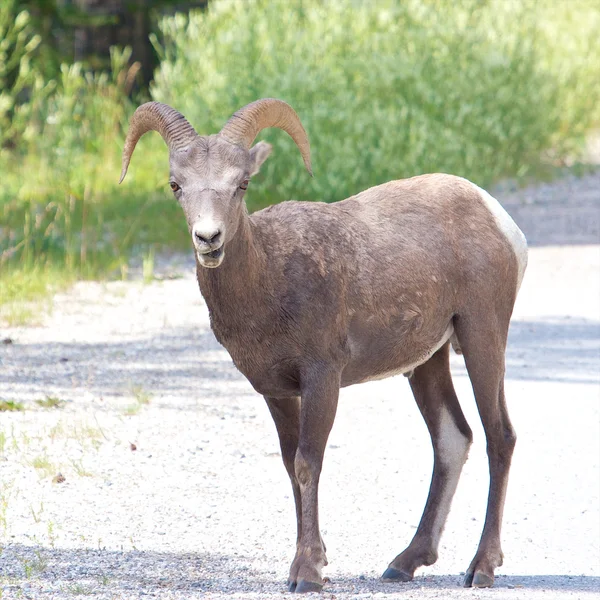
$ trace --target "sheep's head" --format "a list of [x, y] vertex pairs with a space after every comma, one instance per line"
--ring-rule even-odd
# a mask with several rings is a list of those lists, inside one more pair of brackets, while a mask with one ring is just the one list
[[125, 177], [131, 156], [138, 140], [146, 132], [154, 130], [161, 134], [169, 149], [170, 159], [170, 187], [184, 210], [198, 260], [203, 267], [217, 268], [223, 261], [227, 243], [232, 240], [246, 211], [243, 199], [251, 177], [256, 174], [270, 153], [272, 147], [263, 141], [251, 147], [259, 132], [264, 128], [277, 127], [287, 132], [299, 147], [307, 170], [311, 172], [309, 143], [306, 133], [295, 111], [287, 103], [274, 99], [263, 99], [249, 104], [235, 113], [217, 135], [199, 136], [185, 118], [176, 110], [164, 104], [152, 102], [139, 106], [132, 117], [123, 151], [121, 183]]

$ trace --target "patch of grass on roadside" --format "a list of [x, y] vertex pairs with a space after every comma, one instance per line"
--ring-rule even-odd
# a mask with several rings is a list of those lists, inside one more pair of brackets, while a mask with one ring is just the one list
[[5, 534], [8, 528], [7, 511], [8, 513], [9, 499], [12, 494], [12, 489], [14, 485], [14, 481], [8, 483], [4, 482], [0, 482], [0, 531]]
[[76, 423], [66, 429], [62, 425], [54, 434], [54, 438], [61, 436], [77, 441], [81, 446], [83, 448], [91, 447], [95, 450], [99, 449], [102, 443], [102, 439], [107, 439], [102, 429], [98, 426], [96, 427], [85, 422], [80, 423]]
[[122, 413], [126, 416], [133, 416], [138, 415], [141, 409], [141, 405], [137, 404], [130, 404], [125, 407]]
[[24, 572], [25, 577], [29, 579], [35, 575], [38, 575], [42, 573], [47, 569], [48, 563], [46, 558], [39, 550], [35, 550], [35, 558], [30, 560], [21, 560]]
[[71, 463], [77, 475], [81, 477], [91, 477], [94, 475], [84, 467], [82, 459], [76, 460], [72, 458]]
[[54, 548], [55, 546], [56, 539], [56, 535], [54, 530], [55, 526], [53, 521], [48, 521], [47, 524], [47, 537], [51, 547]]
[[39, 265], [25, 269], [9, 264], [3, 270], [0, 279], [0, 322], [4, 322], [9, 326], [36, 325], [40, 324], [44, 315], [52, 309], [52, 297], [54, 293], [65, 288], [74, 281], [74, 277], [65, 272], [59, 267], [46, 267]]
[[94, 594], [94, 590], [92, 588], [85, 586], [81, 584], [73, 584], [66, 587], [65, 591], [73, 595], [90, 595]]
[[140, 385], [135, 385], [130, 388], [131, 394], [134, 398], [135, 402], [126, 406], [123, 412], [126, 416], [133, 416], [139, 413], [142, 407], [147, 405], [151, 402], [152, 395]]
[[39, 523], [41, 521], [43, 512], [44, 512], [44, 506], [43, 502], [40, 502], [40, 505], [39, 510], [36, 511], [32, 504], [30, 507], [30, 512], [33, 518], [35, 523]]
[[64, 436], [66, 433], [65, 427], [62, 421], [59, 420], [55, 425], [53, 425], [49, 431], [49, 436], [52, 441], [54, 441]]
[[45, 455], [37, 456], [30, 461], [31, 466], [33, 467], [43, 475], [48, 477], [52, 476], [57, 472], [57, 468], [50, 462], [49, 458]]
[[37, 405], [43, 408], [53, 408], [57, 409], [62, 408], [68, 403], [66, 401], [54, 396], [47, 396], [43, 399], [39, 399], [35, 401]]
[[0, 400], [0, 412], [5, 412], [24, 411], [25, 409], [24, 405], [18, 401], [8, 400]]
[[[64, 407], [68, 402], [57, 397], [47, 396], [43, 399], [39, 399], [35, 400], [35, 403], [42, 408], [51, 409], [59, 409]], [[23, 403], [13, 400], [0, 400], [0, 412], [6, 412], [25, 411], [26, 407]]]
[[155, 279], [154, 272], [154, 268], [155, 252], [153, 247], [151, 247], [143, 258], [142, 268], [143, 274], [143, 280], [145, 284], [151, 283]]
[[140, 385], [132, 386], [131, 391], [137, 403], [141, 405], [149, 405], [152, 395], [147, 391]]

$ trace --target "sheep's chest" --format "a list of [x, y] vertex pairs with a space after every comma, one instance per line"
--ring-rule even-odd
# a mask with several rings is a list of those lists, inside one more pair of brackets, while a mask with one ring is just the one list
[[274, 322], [270, 322], [269, 326], [258, 324], [251, 320], [243, 324], [234, 325], [231, 320], [226, 323], [221, 322], [217, 317], [211, 314], [211, 326], [217, 339], [229, 353], [236, 367], [248, 380], [257, 392], [262, 395], [274, 397], [285, 397], [300, 394], [297, 373], [297, 362], [284, 333]]

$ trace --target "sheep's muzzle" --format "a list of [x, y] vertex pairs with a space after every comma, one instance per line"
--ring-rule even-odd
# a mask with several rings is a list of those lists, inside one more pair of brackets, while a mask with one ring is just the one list
[[223, 260], [225, 252], [223, 246], [222, 246], [214, 250], [210, 250], [206, 252], [202, 252], [198, 249], [196, 249], [196, 253], [198, 261], [200, 265], [206, 268], [216, 268], [220, 266]]

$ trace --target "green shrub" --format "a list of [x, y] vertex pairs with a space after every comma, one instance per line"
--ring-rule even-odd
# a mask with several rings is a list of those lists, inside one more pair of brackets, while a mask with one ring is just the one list
[[[301, 117], [311, 140], [315, 177], [311, 182], [302, 171], [298, 152], [284, 133], [262, 133], [276, 148], [275, 156], [265, 165], [260, 184], [249, 197], [255, 208], [289, 198], [334, 201], [386, 180], [439, 170], [462, 175], [484, 185], [503, 176], [522, 175], [538, 161], [542, 152], [552, 148], [560, 158], [575, 148], [598, 115], [599, 94], [593, 66], [600, 63], [600, 54], [595, 39], [600, 9], [589, 3], [524, 2], [514, 3], [501, 0], [381, 0], [377, 2], [304, 0], [212, 0], [207, 11], [166, 18], [161, 22], [162, 42], [154, 41], [162, 58], [152, 91], [154, 98], [171, 104], [183, 112], [201, 134], [216, 132], [237, 108], [260, 97], [278, 97], [292, 104]], [[556, 32], [562, 45], [570, 49], [568, 53], [556, 48]]]
[[0, 6], [0, 152], [3, 146], [16, 147], [28, 121], [30, 104], [19, 97], [26, 95], [30, 88], [35, 89], [38, 95], [43, 84], [31, 68], [31, 58], [40, 41], [40, 36], [34, 34], [30, 26], [29, 14], [25, 11], [17, 12], [15, 0], [5, 0]]

